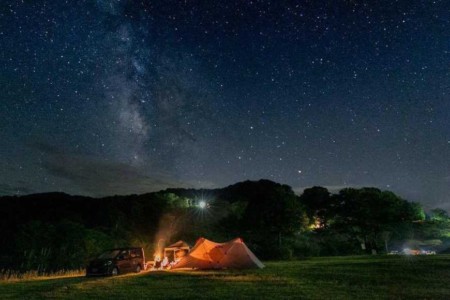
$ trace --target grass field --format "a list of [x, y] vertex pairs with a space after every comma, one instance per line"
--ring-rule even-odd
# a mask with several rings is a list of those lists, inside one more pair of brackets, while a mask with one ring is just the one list
[[173, 271], [147, 272], [139, 274], [132, 274], [115, 277], [97, 278], [72, 277], [68, 278], [50, 278], [4, 282], [0, 282], [0, 299], [34, 299], [59, 298], [82, 299], [194, 299], [242, 298], [265, 299], [450, 299], [450, 255], [438, 256], [392, 256], [313, 258], [308, 260], [279, 262], [266, 262], [266, 269], [239, 271]]

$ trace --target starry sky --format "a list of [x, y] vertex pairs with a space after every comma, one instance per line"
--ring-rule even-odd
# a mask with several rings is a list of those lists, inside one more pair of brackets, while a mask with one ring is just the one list
[[243, 180], [264, 178], [291, 185], [297, 191], [315, 185], [325, 186], [334, 191], [344, 187], [373, 186], [393, 191], [409, 200], [422, 202], [427, 208], [438, 207], [450, 209], [450, 1], [362, 1], [358, 0], [298, 1], [142, 1], [112, 0], [60, 1], [2, 1], [0, 12], [0, 195], [56, 191], [95, 196], [149, 192], [169, 187], [221, 187]]

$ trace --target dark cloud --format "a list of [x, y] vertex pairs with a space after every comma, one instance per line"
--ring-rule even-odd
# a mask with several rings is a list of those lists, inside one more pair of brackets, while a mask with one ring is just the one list
[[26, 186], [12, 186], [14, 185], [0, 183], [0, 195], [11, 195], [15, 194], [19, 195], [28, 194], [35, 192], [34, 190]]
[[39, 143], [34, 146], [44, 154], [43, 167], [48, 173], [54, 177], [70, 181], [70, 183], [80, 189], [80, 193], [87, 194], [94, 196], [102, 196], [114, 194], [123, 194], [142, 193], [156, 191], [170, 187], [185, 186], [164, 174], [152, 172], [152, 175], [147, 175], [148, 170], [145, 170], [125, 164], [101, 159], [85, 155], [70, 153], [61, 148], [54, 147], [43, 143]]

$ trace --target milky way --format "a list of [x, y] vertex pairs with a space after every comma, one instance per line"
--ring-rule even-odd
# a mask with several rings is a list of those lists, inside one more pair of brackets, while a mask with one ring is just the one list
[[420, 201], [428, 207], [450, 207], [450, 5], [447, 1], [297, 1], [209, 1], [202, 4], [191, 1], [12, 1], [2, 6], [0, 33], [1, 38], [0, 165], [0, 195], [53, 191], [92, 195], [141, 193], [169, 187], [219, 187], [243, 180], [265, 178], [291, 185], [298, 191], [313, 185], [327, 186], [333, 191], [346, 186], [374, 186], [393, 191], [410, 200]]

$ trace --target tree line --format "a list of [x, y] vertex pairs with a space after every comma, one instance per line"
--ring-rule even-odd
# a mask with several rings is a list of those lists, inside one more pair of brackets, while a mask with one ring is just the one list
[[[13, 196], [0, 197], [1, 204], [0, 233], [0, 269], [37, 270], [43, 273], [66, 269], [76, 269], [85, 266], [86, 262], [104, 249], [123, 246], [143, 246], [148, 257], [152, 256], [159, 241], [167, 244], [182, 239], [193, 245], [198, 237], [203, 236], [216, 241], [224, 241], [240, 236], [261, 259], [291, 259], [314, 256], [386, 253], [406, 247], [447, 251], [450, 243], [450, 218], [445, 210], [437, 209], [425, 213], [420, 204], [407, 201], [389, 191], [382, 191], [376, 188], [346, 188], [333, 195], [324, 187], [308, 188], [299, 196], [294, 193], [291, 187], [266, 180], [241, 182], [225, 188], [212, 190], [172, 189], [148, 194], [97, 198], [74, 196], [61, 193], [37, 194], [19, 197]], [[208, 204], [203, 209], [198, 205], [202, 201]]]

